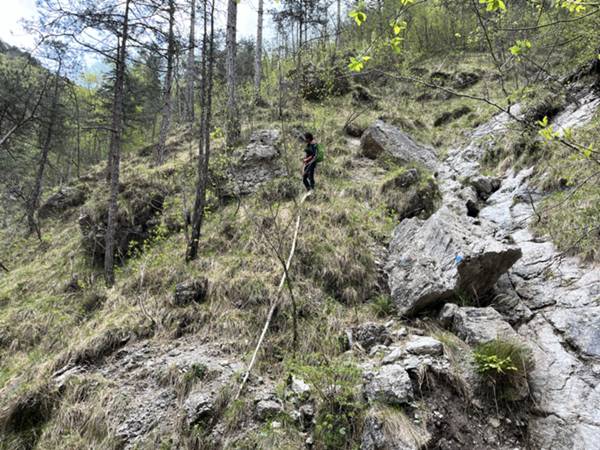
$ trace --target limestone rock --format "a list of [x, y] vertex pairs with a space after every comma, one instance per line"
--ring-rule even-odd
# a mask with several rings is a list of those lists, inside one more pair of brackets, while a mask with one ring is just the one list
[[518, 247], [507, 245], [495, 240], [491, 231], [476, 225], [466, 217], [460, 216], [444, 206], [425, 221], [415, 218], [405, 220], [396, 227], [390, 247], [390, 252], [386, 266], [392, 297], [400, 314], [410, 316], [426, 308], [440, 304], [458, 294], [465, 292], [480, 295], [492, 288], [500, 276], [508, 270], [521, 256], [521, 251]]
[[280, 403], [274, 400], [265, 399], [258, 402], [255, 407], [255, 413], [258, 419], [262, 421], [275, 416], [284, 410], [283, 409]]
[[410, 340], [406, 346], [406, 351], [413, 354], [418, 355], [433, 355], [431, 356], [440, 355], [443, 353], [443, 347], [441, 342], [431, 337], [427, 336], [415, 336]]
[[399, 164], [408, 165], [420, 164], [432, 170], [436, 167], [436, 156], [435, 152], [432, 148], [416, 143], [410, 136], [399, 129], [380, 120], [378, 120], [364, 132], [361, 138], [361, 151], [363, 156], [371, 159], [375, 159], [385, 153], [396, 159]]
[[198, 424], [210, 418], [212, 415], [214, 408], [213, 401], [210, 395], [204, 392], [198, 392], [190, 395], [184, 404], [184, 409], [187, 421], [190, 426]]
[[280, 134], [278, 130], [274, 129], [267, 129], [254, 132], [251, 137], [248, 145], [243, 149], [237, 151], [234, 155], [234, 163], [229, 175], [229, 185], [225, 190], [224, 196], [243, 195], [254, 193], [261, 184], [274, 178], [284, 176], [286, 172], [280, 153], [278, 145]]
[[406, 370], [399, 364], [383, 365], [376, 374], [367, 374], [368, 381], [364, 387], [364, 392], [367, 399], [371, 402], [380, 402], [388, 404], [398, 405], [408, 403], [413, 397], [412, 383]]
[[453, 328], [456, 334], [467, 343], [471, 345], [482, 344], [496, 339], [513, 340], [517, 340], [518, 336], [511, 326], [507, 323], [497, 311], [490, 307], [483, 308], [473, 307], [461, 307], [455, 312], [453, 323]]

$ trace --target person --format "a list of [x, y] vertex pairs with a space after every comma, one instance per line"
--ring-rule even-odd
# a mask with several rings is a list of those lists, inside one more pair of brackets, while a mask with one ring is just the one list
[[303, 169], [303, 182], [308, 192], [315, 188], [315, 183], [314, 176], [317, 163], [317, 144], [314, 137], [311, 133], [307, 132], [304, 135], [304, 140], [306, 144], [305, 150], [305, 156], [303, 159], [304, 166]]

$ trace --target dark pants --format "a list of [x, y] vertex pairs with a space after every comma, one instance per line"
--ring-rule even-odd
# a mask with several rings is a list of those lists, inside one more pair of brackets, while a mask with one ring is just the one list
[[314, 175], [316, 167], [316, 161], [313, 161], [304, 167], [303, 182], [307, 190], [311, 190], [315, 188], [315, 184]]

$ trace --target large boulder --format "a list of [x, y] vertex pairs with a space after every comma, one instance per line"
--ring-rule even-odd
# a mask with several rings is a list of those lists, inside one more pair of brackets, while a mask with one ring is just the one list
[[278, 144], [280, 134], [278, 130], [272, 129], [254, 131], [247, 146], [234, 154], [234, 163], [229, 175], [229, 188], [227, 189], [228, 195], [247, 195], [255, 192], [261, 184], [274, 178], [280, 177], [285, 175], [286, 171]]
[[400, 314], [410, 316], [424, 309], [437, 306], [457, 296], [466, 294], [479, 296], [489, 291], [503, 274], [521, 257], [520, 247], [501, 243], [494, 238], [493, 230], [483, 224], [478, 225], [466, 216], [460, 216], [445, 205], [426, 220], [415, 218], [404, 220], [395, 228], [386, 268], [392, 297]]
[[38, 212], [38, 216], [43, 219], [66, 210], [66, 209], [82, 205], [86, 200], [86, 191], [76, 187], [65, 186], [49, 197], [46, 201], [40, 208]]
[[384, 154], [387, 154], [395, 159], [399, 163], [403, 165], [411, 165], [420, 164], [434, 171], [436, 164], [436, 155], [434, 150], [430, 147], [416, 143], [410, 136], [394, 126], [388, 124], [381, 120], [378, 120], [364, 132], [361, 138], [361, 152], [363, 156], [374, 160]]
[[[133, 182], [123, 186], [122, 191], [119, 195], [119, 208], [116, 220], [115, 243], [115, 254], [120, 260], [128, 257], [131, 251], [152, 237], [152, 231], [159, 223], [165, 197], [165, 191], [159, 186], [144, 182]], [[97, 264], [102, 264], [104, 260], [105, 246], [105, 238], [108, 220], [107, 200], [99, 199], [92, 206], [85, 208], [79, 218], [79, 224], [82, 235], [82, 246], [86, 252]]]

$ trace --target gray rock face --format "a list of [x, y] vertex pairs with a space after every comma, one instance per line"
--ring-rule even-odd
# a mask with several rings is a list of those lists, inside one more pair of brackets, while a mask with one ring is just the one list
[[79, 188], [66, 186], [54, 194], [50, 196], [40, 208], [37, 215], [41, 218], [46, 218], [50, 216], [61, 212], [69, 208], [79, 206], [85, 203], [86, 199], [86, 193]]
[[205, 300], [208, 289], [208, 280], [204, 279], [192, 280], [177, 284], [175, 288], [173, 299], [173, 304], [177, 306], [185, 306], [191, 304], [192, 302], [201, 303]]
[[284, 176], [286, 172], [278, 146], [278, 142], [280, 134], [278, 130], [263, 130], [253, 133], [248, 144], [245, 149], [240, 150], [234, 155], [235, 161], [234, 166], [230, 174], [230, 182], [231, 186], [226, 190], [231, 194], [242, 195], [247, 195], [256, 191], [259, 185], [274, 178]]
[[382, 121], [378, 120], [364, 132], [361, 138], [361, 151], [363, 156], [372, 159], [376, 159], [385, 152], [394, 158], [402, 165], [420, 164], [434, 171], [436, 164], [436, 156], [435, 151], [431, 148], [417, 143], [409, 136], [397, 128]]
[[[492, 222], [496, 227], [495, 237], [499, 239], [512, 239], [520, 247], [523, 257], [508, 271], [508, 280], [499, 280], [500, 293], [509, 297], [502, 300], [515, 306], [512, 311], [494, 301], [493, 305], [499, 309], [505, 318], [518, 326], [518, 334], [523, 341], [528, 342], [533, 354], [534, 366], [528, 377], [532, 397], [536, 407], [528, 419], [529, 447], [537, 449], [570, 450], [584, 450], [600, 448], [600, 408], [589, 406], [600, 404], [600, 312], [597, 300], [600, 296], [600, 272], [597, 268], [560, 254], [552, 244], [534, 237], [528, 229], [528, 224], [535, 215], [531, 203], [539, 201], [543, 197], [527, 183], [533, 172], [533, 167], [519, 172], [509, 171], [503, 179], [501, 187], [490, 195], [479, 215], [482, 220]], [[457, 174], [475, 179], [480, 173], [479, 162], [488, 145], [482, 138], [502, 133], [511, 117], [501, 113], [488, 123], [481, 126], [473, 133], [471, 143], [465, 147], [451, 151], [441, 174], [443, 181], [444, 202], [450, 203], [460, 190], [453, 178]], [[578, 102], [567, 106], [553, 121], [554, 129], [560, 132], [569, 127], [581, 126], [589, 121], [600, 106], [600, 98], [591, 92]], [[490, 317], [492, 323], [499, 324], [497, 317]], [[513, 113], [519, 115], [519, 108], [516, 104]], [[508, 330], [503, 323], [499, 329]]]
[[517, 340], [518, 336], [511, 326], [507, 323], [497, 311], [490, 307], [483, 308], [475, 307], [461, 307], [455, 312], [453, 320], [453, 328], [455, 333], [468, 344], [475, 345], [486, 343], [496, 339], [511, 340]]
[[517, 247], [504, 244], [494, 239], [488, 230], [453, 212], [448, 207], [443, 207], [425, 221], [415, 218], [405, 220], [396, 227], [390, 247], [390, 253], [386, 267], [389, 275], [388, 279], [392, 296], [400, 314], [411, 316], [422, 310], [450, 299], [458, 293], [472, 293], [480, 295], [488, 291], [497, 281], [521, 256], [521, 250]]
[[367, 399], [371, 402], [381, 402], [386, 404], [397, 405], [404, 404], [412, 400], [413, 396], [412, 384], [409, 376], [406, 370], [399, 364], [388, 365], [382, 366], [376, 374], [368, 373], [366, 377], [368, 381], [364, 386], [364, 392]]

